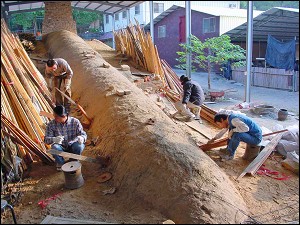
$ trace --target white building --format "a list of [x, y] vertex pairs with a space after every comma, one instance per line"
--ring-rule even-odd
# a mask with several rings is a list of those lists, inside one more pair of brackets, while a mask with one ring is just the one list
[[[115, 19], [115, 30], [121, 29], [127, 26], [130, 20], [132, 24], [136, 24], [135, 19], [137, 20], [140, 25], [145, 25], [150, 22], [150, 8], [149, 1], [146, 1], [134, 7], [133, 7], [126, 11], [121, 12], [114, 15]], [[191, 9], [198, 8], [202, 6], [207, 7], [212, 7], [219, 8], [217, 7], [226, 8], [233, 8], [240, 9], [240, 1], [191, 1]], [[171, 7], [172, 5], [176, 5], [180, 6], [185, 7], [185, 1], [153, 1], [154, 18], [164, 11]], [[111, 15], [105, 15], [103, 20], [104, 24], [104, 33], [111, 32], [113, 24]], [[127, 16], [128, 12], [129, 10], [129, 17]]]

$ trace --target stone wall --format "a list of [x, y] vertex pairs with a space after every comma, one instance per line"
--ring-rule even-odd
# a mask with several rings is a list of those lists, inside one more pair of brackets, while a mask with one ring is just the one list
[[42, 30], [43, 35], [54, 31], [65, 30], [67, 30], [76, 34], [77, 34], [76, 26], [76, 22], [73, 20], [72, 11], [71, 1], [67, 1], [61, 2], [63, 1], [55, 2], [49, 2], [45, 1], [45, 15], [43, 23]]

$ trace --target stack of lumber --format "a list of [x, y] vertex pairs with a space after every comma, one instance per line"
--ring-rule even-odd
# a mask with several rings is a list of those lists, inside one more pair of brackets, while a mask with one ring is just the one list
[[133, 25], [131, 24], [124, 29], [119, 30], [114, 32], [115, 42], [116, 46], [116, 50], [120, 52], [125, 55], [132, 57], [133, 61], [137, 64], [144, 68], [148, 71], [157, 75], [159, 75], [163, 82], [165, 82], [163, 76], [163, 70], [161, 65], [160, 60], [156, 46], [153, 43], [151, 37], [149, 33], [145, 34], [144, 30], [141, 28], [136, 20], [137, 25]]
[[21, 149], [24, 148], [27, 153], [39, 158], [48, 163], [54, 161], [46, 155], [46, 147], [43, 141], [46, 124], [49, 120], [48, 118], [39, 116], [40, 111], [45, 111], [51, 113], [54, 106], [51, 100], [51, 94], [48, 89], [44, 78], [33, 64], [26, 52], [19, 39], [12, 34], [7, 27], [3, 18], [1, 21], [1, 120], [3, 133], [13, 139], [19, 144]]
[[131, 24], [124, 29], [119, 30], [114, 32], [116, 50], [126, 56], [131, 57], [136, 64], [139, 65], [146, 70], [158, 76], [162, 82], [163, 86], [162, 91], [170, 98], [174, 101], [178, 101], [180, 99], [180, 95], [182, 91], [182, 87], [178, 77], [165, 60], [161, 60], [158, 53], [157, 48], [153, 43], [149, 32], [145, 33], [138, 23], [135, 19], [137, 25], [133, 25]]

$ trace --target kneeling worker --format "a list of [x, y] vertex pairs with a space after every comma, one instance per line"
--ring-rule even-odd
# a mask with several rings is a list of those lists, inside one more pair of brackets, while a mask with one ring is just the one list
[[[80, 155], [83, 151], [85, 146], [84, 144], [87, 138], [86, 132], [84, 131], [82, 126], [79, 120], [73, 117], [68, 116], [64, 106], [59, 105], [54, 108], [54, 120], [50, 121], [47, 126], [44, 141], [47, 144], [51, 144], [51, 148], [58, 151], [67, 152]], [[60, 170], [62, 165], [65, 163], [64, 158], [61, 156], [53, 154], [56, 164], [57, 170]]]
[[204, 93], [202, 88], [197, 82], [193, 81], [189, 78], [186, 76], [182, 75], [180, 78], [181, 83], [183, 86], [183, 94], [182, 101], [176, 102], [175, 105], [176, 108], [181, 115], [184, 116], [190, 121], [193, 119], [201, 121], [200, 116], [201, 106], [203, 103], [205, 99]]
[[262, 140], [262, 130], [253, 120], [248, 117], [241, 114], [236, 114], [234, 113], [229, 115], [225, 114], [216, 114], [214, 118], [214, 122], [224, 129], [208, 142], [212, 142], [217, 139], [221, 138], [226, 132], [228, 129], [228, 143], [227, 150], [229, 154], [225, 156], [225, 160], [230, 160], [234, 158], [234, 153], [235, 155], [236, 150], [240, 143], [240, 141], [253, 145], [258, 145]]

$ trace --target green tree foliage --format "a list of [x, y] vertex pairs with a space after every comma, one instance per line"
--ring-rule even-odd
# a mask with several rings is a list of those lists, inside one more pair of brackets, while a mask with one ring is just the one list
[[[267, 10], [274, 7], [280, 7], [295, 8], [299, 9], [299, 1], [253, 1], [253, 9], [258, 10], [266, 11]], [[241, 1], [240, 4], [240, 8], [243, 9], [247, 9], [247, 1]]]
[[232, 67], [236, 67], [245, 66], [246, 60], [246, 51], [238, 45], [232, 44], [229, 35], [222, 35], [218, 37], [209, 38], [202, 42], [195, 36], [191, 34], [191, 45], [189, 46], [185, 43], [180, 44], [184, 51], [177, 52], [179, 58], [175, 59], [181, 64], [174, 66], [181, 69], [186, 69], [186, 53], [189, 52], [191, 53], [192, 63], [192, 70], [196, 70], [194, 65], [197, 65], [201, 68], [208, 72], [208, 89], [211, 89], [210, 80], [210, 76], [212, 69], [214, 65], [221, 65], [225, 63], [229, 60], [233, 62]]
[[18, 13], [12, 14], [10, 23], [12, 27], [13, 26], [22, 26], [24, 30], [25, 29], [28, 29], [33, 27], [33, 23], [36, 18], [42, 16], [44, 16], [44, 10], [38, 10], [40, 11], [28, 12]]
[[90, 24], [98, 19], [101, 21], [102, 21], [103, 15], [97, 12], [84, 11], [75, 9], [73, 11], [73, 17], [76, 22], [77, 26], [82, 27], [89, 27]]
[[[23, 29], [28, 29], [33, 27], [33, 23], [36, 18], [41, 16], [44, 17], [44, 10], [38, 10], [40, 11], [29, 12], [17, 13], [13, 14], [11, 18], [10, 25], [13, 27], [18, 26], [22, 26]], [[103, 18], [102, 14], [98, 13], [99, 12], [94, 12], [79, 10], [74, 9], [73, 12], [73, 17], [76, 22], [77, 27], [79, 28], [83, 28], [88, 29], [88, 28], [90, 24], [98, 19], [100, 20], [100, 24], [102, 22]]]

